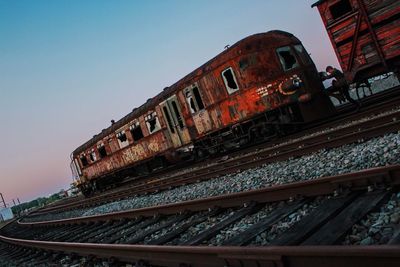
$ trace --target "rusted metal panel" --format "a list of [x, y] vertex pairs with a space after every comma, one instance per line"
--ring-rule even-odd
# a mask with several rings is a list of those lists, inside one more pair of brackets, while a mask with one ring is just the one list
[[[216, 120], [220, 120], [224, 126], [250, 118], [259, 113], [275, 109], [281, 106], [297, 101], [300, 93], [305, 91], [300, 90], [289, 96], [282, 95], [279, 91], [279, 86], [284, 82], [293, 76], [292, 72], [284, 73], [280, 68], [279, 62], [277, 61], [276, 50], [277, 46], [272, 49], [267, 47], [260, 55], [258, 58], [253, 55], [242, 57], [243, 61], [239, 59], [239, 62], [248, 61], [252, 61], [252, 64], [246, 63], [249, 66], [243, 67], [244, 63], [240, 66], [237, 60], [229, 62], [214, 70], [214, 76], [220, 76], [222, 71], [228, 67], [233, 67], [238, 76], [238, 81], [240, 90], [226, 97], [219, 104], [219, 112], [216, 112], [217, 116], [212, 119]], [[297, 73], [301, 76], [302, 69], [296, 69]]]
[[200, 88], [202, 88], [202, 92], [203, 100], [205, 104], [205, 106], [210, 106], [222, 99], [226, 95], [222, 84], [219, 83], [217, 77], [215, 77], [213, 73], [209, 72], [199, 79], [198, 83], [199, 83]]
[[164, 151], [168, 149], [170, 144], [166, 137], [165, 138], [164, 130], [160, 130], [147, 138], [142, 139], [138, 142], [113, 153], [113, 154], [95, 162], [83, 169], [83, 173], [89, 180], [102, 175], [109, 173], [113, 171], [139, 162], [155, 155]]
[[[366, 78], [370, 75], [377, 75], [385, 71], [396, 71], [400, 65], [400, 1], [396, 0], [327, 0], [317, 2], [312, 6], [317, 6], [341, 66], [347, 78], [351, 81], [358, 81]], [[334, 15], [332, 9], [347, 1], [351, 7], [345, 12]]]
[[213, 124], [210, 117], [208, 110], [203, 110], [193, 115], [193, 117], [194, 123], [196, 128], [199, 135], [202, 135], [212, 130], [213, 128]]

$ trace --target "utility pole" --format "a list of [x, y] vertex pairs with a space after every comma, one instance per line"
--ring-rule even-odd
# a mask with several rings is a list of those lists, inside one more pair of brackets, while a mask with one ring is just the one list
[[20, 216], [21, 212], [21, 210], [20, 201], [18, 197], [17, 199], [18, 205], [15, 200], [14, 198], [13, 200], [14, 206], [17, 213], [17, 216]]

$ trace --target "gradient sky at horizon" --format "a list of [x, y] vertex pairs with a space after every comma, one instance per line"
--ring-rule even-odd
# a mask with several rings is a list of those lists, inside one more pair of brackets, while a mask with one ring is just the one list
[[108, 126], [111, 119], [118, 120], [134, 108], [221, 52], [227, 44], [232, 44], [251, 34], [277, 29], [293, 33], [302, 41], [320, 70], [329, 64], [339, 66], [317, 10], [310, 7], [314, 1], [285, 0], [275, 1], [258, 0], [246, 1], [242, 0], [196, 1], [170, 0], [130, 1], [82, 0], [60, 1], [46, 0], [27, 1], [0, 0], [0, 138], [1, 142], [0, 165], [0, 191], [5, 197], [7, 202], [17, 198], [24, 201], [47, 195], [68, 187], [72, 181], [69, 165], [69, 155], [77, 147]]

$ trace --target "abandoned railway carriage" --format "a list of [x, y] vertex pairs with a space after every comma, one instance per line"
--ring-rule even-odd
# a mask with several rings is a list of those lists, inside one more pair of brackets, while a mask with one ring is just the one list
[[291, 127], [329, 115], [334, 111], [331, 103], [322, 92], [322, 86], [315, 66], [311, 59], [299, 40], [291, 34], [280, 31], [272, 31], [246, 37], [170, 87], [165, 88], [162, 92], [109, 127], [75, 150], [71, 156], [72, 160], [71, 167], [77, 179], [78, 185], [85, 194], [107, 183], [114, 183], [115, 179], [144, 172], [148, 172], [183, 159], [203, 156], [242, 145], [251, 141], [278, 135]]
[[363, 82], [370, 77], [393, 71], [399, 76], [400, 62], [400, 0], [320, 0], [312, 5], [313, 7], [317, 6], [322, 19], [338, 59], [348, 81], [353, 82]]

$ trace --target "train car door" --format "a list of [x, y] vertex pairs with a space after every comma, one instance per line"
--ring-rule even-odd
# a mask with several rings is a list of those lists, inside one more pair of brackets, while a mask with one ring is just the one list
[[160, 104], [166, 122], [168, 126], [168, 128], [174, 147], [179, 147], [186, 144], [190, 142], [190, 138], [188, 130], [185, 124], [184, 119], [182, 115], [180, 106], [178, 101], [176, 95], [173, 95], [165, 101]]
[[200, 92], [199, 85], [195, 83], [185, 89], [184, 92], [188, 108], [192, 116], [195, 126], [197, 130], [198, 134], [202, 135], [211, 130], [213, 126], [208, 110], [206, 109]]

